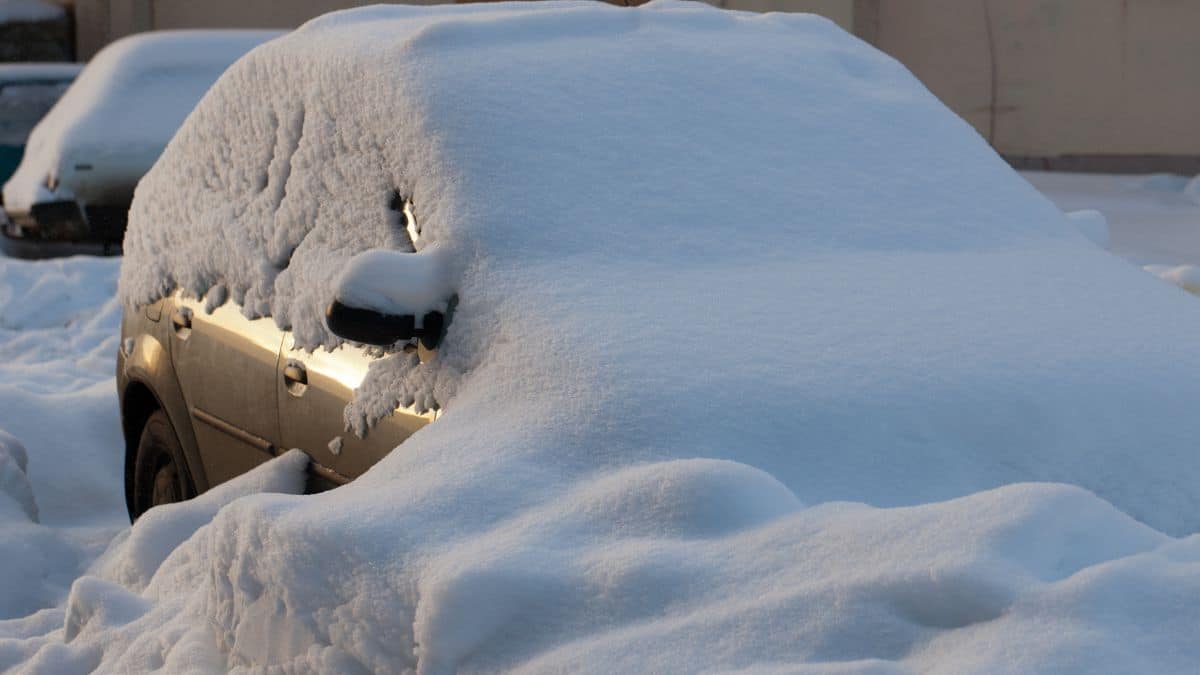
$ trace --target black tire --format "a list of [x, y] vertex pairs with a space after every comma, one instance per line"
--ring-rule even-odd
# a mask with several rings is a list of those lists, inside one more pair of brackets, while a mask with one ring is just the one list
[[179, 502], [194, 497], [196, 492], [186, 465], [181, 446], [167, 415], [160, 409], [152, 413], [145, 424], [139, 442], [133, 473], [132, 500], [130, 506], [130, 517], [132, 523], [149, 509], [162, 504]]

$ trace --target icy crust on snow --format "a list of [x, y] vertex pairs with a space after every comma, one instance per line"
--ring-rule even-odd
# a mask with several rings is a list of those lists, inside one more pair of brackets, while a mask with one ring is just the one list
[[1200, 354], [1182, 337], [1200, 331], [1195, 301], [1095, 247], [897, 64], [817, 17], [735, 14], [689, 3], [659, 2], [634, 10], [593, 3], [369, 8], [330, 15], [263, 47], [233, 66], [204, 98], [137, 191], [125, 248], [120, 297], [131, 306], [181, 287], [200, 296], [211, 289], [292, 331], [300, 346], [336, 345], [320, 318], [349, 259], [368, 248], [412, 249], [392, 203], [411, 198], [424, 242], [442, 247], [459, 301], [437, 361], [423, 365], [395, 354], [371, 368], [347, 421], [433, 391], [444, 412], [354, 484], [321, 496], [255, 496], [229, 503], [159, 566], [137, 598], [110, 580], [77, 586], [92, 618], [68, 645], [46, 637], [33, 658], [95, 659], [109, 672], [202, 665], [235, 671], [448, 672], [787, 671], [834, 663], [844, 670], [977, 672], [1187, 670], [1200, 658], [1193, 632], [1200, 607], [1197, 537], [1200, 515], [1199, 417]]
[[[163, 31], [136, 35], [118, 40], [99, 52], [53, 108], [31, 132], [24, 157], [14, 176], [4, 186], [4, 203], [11, 209], [28, 210], [33, 203], [75, 199], [82, 203], [119, 204], [130, 197], [136, 182], [152, 165], [193, 106], [227, 66], [256, 45], [279, 35], [278, 31]], [[57, 186], [52, 190], [47, 185], [48, 177]]]

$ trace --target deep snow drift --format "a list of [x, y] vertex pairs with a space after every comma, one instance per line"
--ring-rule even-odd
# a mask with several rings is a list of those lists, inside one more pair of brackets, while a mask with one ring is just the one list
[[[118, 261], [79, 258], [37, 263], [0, 259], [0, 425], [5, 431], [0, 434], [0, 560], [4, 569], [0, 582], [0, 623], [62, 603], [72, 582], [124, 524], [121, 486], [119, 421], [112, 414], [117, 401], [112, 385], [112, 367], [120, 308], [114, 296]], [[0, 628], [0, 671], [7, 665], [2, 639], [11, 633]]]
[[[75, 583], [65, 607], [4, 625], [0, 652], [47, 669], [395, 672], [874, 672], [1187, 671], [1200, 659], [1200, 537], [1200, 492], [1193, 445], [1200, 434], [1200, 355], [1183, 337], [1200, 329], [1200, 304], [1093, 245], [898, 65], [814, 16], [738, 15], [691, 4], [658, 2], [634, 11], [590, 3], [428, 8], [378, 7], [330, 15], [252, 53], [215, 84], [137, 191], [120, 288], [130, 305], [168, 292], [176, 283], [200, 294], [218, 285], [250, 313], [270, 314], [308, 347], [336, 343], [319, 319], [352, 255], [376, 246], [408, 251], [412, 243], [388, 206], [397, 192], [412, 199], [423, 242], [446, 255], [460, 302], [437, 361], [420, 366], [401, 354], [381, 361], [365, 382], [361, 400], [380, 402], [406, 386], [438, 400], [444, 413], [353, 485], [320, 496], [236, 495], [264, 488], [286, 493], [297, 459], [288, 455], [208, 496], [141, 523]], [[196, 533], [172, 551], [180, 527]]]

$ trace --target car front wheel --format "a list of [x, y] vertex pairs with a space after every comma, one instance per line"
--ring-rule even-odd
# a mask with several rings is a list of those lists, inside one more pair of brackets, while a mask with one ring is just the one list
[[182, 449], [168, 417], [162, 410], [156, 410], [147, 420], [140, 438], [135, 464], [131, 520], [135, 520], [152, 507], [186, 500], [196, 495], [184, 462]]

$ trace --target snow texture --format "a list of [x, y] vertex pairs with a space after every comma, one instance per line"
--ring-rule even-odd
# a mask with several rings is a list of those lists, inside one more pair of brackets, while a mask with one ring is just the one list
[[112, 381], [112, 365], [120, 307], [115, 298], [117, 260], [79, 259], [37, 262], [0, 259], [0, 427], [0, 568], [0, 671], [10, 665], [12, 648], [5, 639], [36, 629], [65, 598], [72, 583], [123, 524], [119, 423], [114, 415], [116, 399]]
[[1107, 249], [1110, 243], [1110, 238], [1108, 224], [1103, 214], [1098, 211], [1090, 209], [1072, 211], [1065, 214], [1070, 222], [1085, 236], [1099, 247]]
[[454, 292], [448, 268], [450, 263], [442, 247], [434, 244], [415, 253], [411, 252], [379, 249], [364, 252], [352, 258], [335, 285], [335, 299], [348, 306], [396, 316], [411, 315], [416, 317], [418, 329], [425, 314], [435, 311], [446, 312], [448, 301]]
[[95, 56], [61, 99], [32, 131], [24, 157], [14, 176], [4, 185], [4, 202], [10, 209], [26, 211], [35, 203], [74, 199], [80, 203], [119, 204], [129, 200], [136, 182], [152, 165], [190, 110], [226, 67], [251, 48], [279, 34], [273, 31], [165, 31], [135, 35], [115, 41]]
[[[1200, 330], [1196, 301], [1095, 246], [897, 64], [817, 17], [728, 13], [696, 4], [658, 2], [633, 10], [592, 3], [368, 8], [324, 16], [235, 64], [202, 101], [137, 191], [121, 274], [121, 300], [131, 306], [179, 287], [240, 302], [249, 314], [269, 314], [307, 347], [335, 344], [320, 318], [348, 261], [369, 248], [411, 249], [392, 205], [397, 192], [413, 202], [424, 242], [441, 247], [460, 302], [436, 361], [393, 353], [370, 369], [358, 401], [433, 395], [443, 413], [355, 483], [322, 495], [259, 494], [182, 506], [124, 536], [59, 605], [0, 625], [0, 662], [42, 671], [453, 672], [1190, 672], [1200, 659], [1200, 493], [1194, 445], [1200, 434], [1200, 356], [1187, 337]], [[287, 455], [232, 485], [288, 483]], [[34, 459], [51, 456], [18, 432]]]

